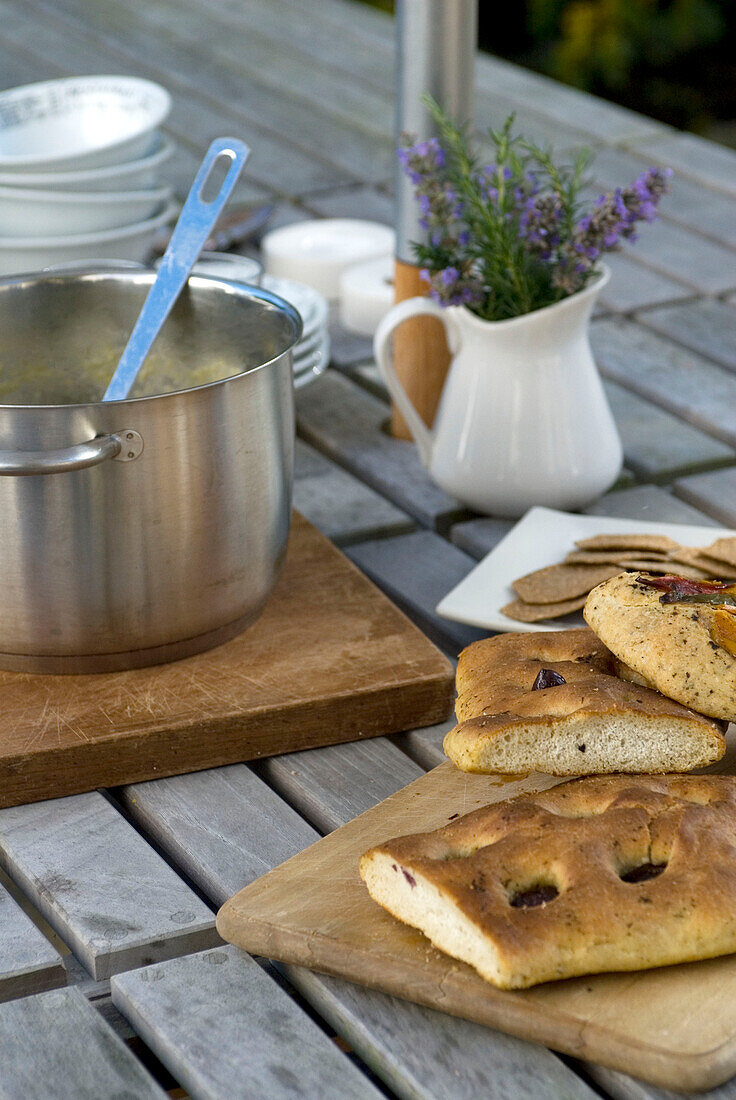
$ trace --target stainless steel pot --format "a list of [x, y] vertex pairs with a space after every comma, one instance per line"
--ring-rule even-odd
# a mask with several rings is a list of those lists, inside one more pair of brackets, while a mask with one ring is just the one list
[[299, 315], [289, 304], [269, 293], [207, 276], [193, 276], [148, 358], [130, 399], [106, 404], [99, 401], [154, 277], [150, 271], [100, 270], [8, 279], [0, 283], [0, 476], [0, 566], [0, 668], [44, 672], [91, 672], [136, 667], [191, 655], [236, 635], [259, 614], [276, 580], [284, 553], [290, 522], [294, 430], [292, 349], [302, 330]]

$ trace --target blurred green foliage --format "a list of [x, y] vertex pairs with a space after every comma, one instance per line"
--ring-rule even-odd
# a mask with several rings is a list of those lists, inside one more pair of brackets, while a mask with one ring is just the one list
[[565, 82], [606, 97], [673, 124], [697, 130], [706, 128], [713, 120], [736, 118], [736, 43], [734, 39], [735, 0], [528, 0], [518, 5], [506, 25], [494, 24], [487, 2], [479, 1], [481, 44], [486, 49], [535, 68]]
[[718, 42], [726, 33], [726, 19], [718, 0], [675, 0], [667, 5], [650, 0], [528, 0], [527, 17], [530, 33], [536, 41], [546, 43], [549, 66], [560, 79], [585, 88], [602, 81], [613, 89], [625, 86], [636, 67], [644, 63], [654, 67], [665, 67], [689, 52]]

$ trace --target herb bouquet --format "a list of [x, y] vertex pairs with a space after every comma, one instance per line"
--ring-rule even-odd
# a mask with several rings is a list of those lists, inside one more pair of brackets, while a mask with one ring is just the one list
[[415, 243], [414, 249], [432, 298], [443, 305], [463, 305], [483, 320], [497, 321], [519, 316], [553, 304], [585, 287], [600, 271], [600, 256], [618, 248], [623, 240], [635, 240], [637, 223], [654, 220], [660, 198], [666, 192], [670, 169], [648, 168], [628, 187], [602, 194], [591, 203], [584, 200], [585, 176], [591, 157], [585, 151], [570, 165], [556, 165], [550, 153], [512, 133], [513, 116], [509, 117], [501, 130], [488, 132], [494, 151], [493, 163], [484, 163], [465, 130], [454, 125], [431, 99], [425, 100], [439, 126], [440, 138], [418, 143], [406, 134], [398, 155], [415, 188], [423, 228], [428, 231], [428, 243]]
[[[600, 258], [634, 236], [638, 223], [654, 220], [669, 172], [650, 167], [630, 186], [590, 199], [585, 178], [587, 155], [561, 167], [549, 153], [512, 134], [512, 118], [498, 131], [491, 131], [492, 164], [481, 158], [466, 132], [452, 124], [432, 101], [427, 101], [439, 125], [439, 138], [418, 143], [407, 136], [399, 154], [415, 189], [427, 241], [413, 245], [431, 294], [401, 301], [381, 320], [374, 343], [376, 359], [395, 403], [418, 445], [420, 457], [437, 485], [471, 508], [491, 515], [518, 516], [536, 504], [568, 510], [588, 506], [614, 483], [622, 464], [622, 444], [590, 348], [588, 324], [593, 307], [610, 274]], [[431, 431], [419, 415], [392, 351], [392, 332], [408, 319], [429, 313], [443, 320], [453, 354]]]

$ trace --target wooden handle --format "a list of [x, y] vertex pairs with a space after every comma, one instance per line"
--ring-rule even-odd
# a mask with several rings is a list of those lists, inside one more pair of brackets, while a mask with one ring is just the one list
[[[394, 363], [396, 372], [409, 398], [428, 427], [432, 426], [450, 361], [450, 356], [442, 323], [433, 317], [417, 317], [404, 322], [394, 335]], [[395, 302], [427, 294], [427, 284], [419, 277], [419, 267], [396, 259], [395, 268]], [[392, 407], [391, 432], [394, 437], [407, 440], [412, 438], [404, 419], [396, 408]]]

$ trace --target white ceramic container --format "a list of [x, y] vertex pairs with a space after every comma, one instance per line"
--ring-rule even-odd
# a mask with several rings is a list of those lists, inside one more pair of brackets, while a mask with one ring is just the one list
[[265, 270], [268, 275], [296, 280], [314, 289], [331, 301], [338, 301], [340, 277], [346, 269], [361, 262], [395, 254], [395, 232], [383, 224], [355, 219], [316, 219], [282, 227], [267, 234], [262, 242]]
[[127, 191], [154, 188], [160, 184], [160, 169], [171, 156], [174, 150], [174, 144], [162, 134], [155, 134], [155, 149], [149, 154], [129, 162], [102, 167], [69, 171], [43, 172], [0, 171], [0, 186], [10, 186], [18, 188], [49, 189], [79, 192]]
[[148, 220], [162, 211], [172, 199], [172, 188], [123, 192], [59, 192], [0, 186], [0, 235], [5, 236], [39, 238], [93, 233], [122, 227]]
[[99, 167], [139, 159], [153, 151], [156, 143], [155, 132], [168, 115], [171, 105], [170, 93], [151, 81], [125, 76], [85, 76], [60, 79], [22, 86], [0, 93], [0, 171], [63, 171]]
[[380, 322], [393, 306], [395, 297], [394, 276], [395, 261], [391, 255], [383, 257], [350, 267], [342, 273], [339, 286], [339, 315], [342, 326], [351, 332], [372, 337]]
[[145, 261], [149, 256], [156, 233], [162, 226], [174, 220], [178, 212], [178, 204], [170, 203], [164, 211], [154, 217], [126, 227], [88, 234], [38, 238], [22, 238], [0, 237], [0, 275], [38, 272], [48, 267], [86, 259]]
[[[423, 296], [397, 304], [379, 325], [374, 342], [375, 356], [393, 398], [414, 436], [422, 461], [438, 486], [481, 513], [513, 517], [522, 515], [535, 504], [574, 511], [590, 503], [611, 487], [622, 467], [622, 446], [588, 342], [588, 321], [597, 296], [611, 275], [606, 267], [599, 278], [587, 288], [551, 306], [510, 320], [487, 323], [463, 307], [443, 308]], [[433, 429], [427, 428], [409, 400], [395, 372], [390, 347], [392, 333], [405, 319], [422, 314], [434, 315], [444, 323], [452, 358]]]

